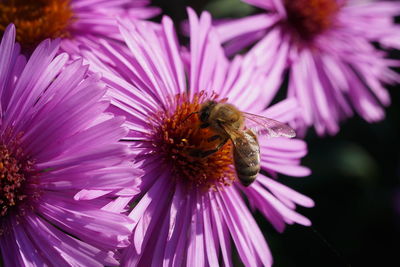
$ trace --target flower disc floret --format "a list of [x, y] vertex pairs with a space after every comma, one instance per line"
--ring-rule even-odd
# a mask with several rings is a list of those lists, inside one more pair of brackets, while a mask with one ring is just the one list
[[[176, 103], [174, 109], [153, 116], [154, 125], [153, 137], [156, 153], [161, 153], [167, 165], [172, 166], [173, 177], [179, 182], [184, 183], [189, 186], [194, 186], [208, 188], [212, 188], [231, 185], [236, 176], [233, 166], [232, 151], [232, 142], [228, 142], [216, 152], [206, 157], [200, 157], [192, 156], [192, 151], [208, 151], [214, 149], [222, 141], [216, 140], [211, 141], [208, 139], [216, 134], [208, 128], [200, 128], [201, 123], [197, 112], [203, 102], [209, 99], [203, 91], [194, 95], [192, 100], [185, 94], [179, 94], [175, 96], [174, 102]], [[216, 95], [212, 95], [212, 99], [218, 102]]]
[[17, 41], [24, 46], [29, 47], [36, 45], [41, 41], [47, 38], [67, 37], [67, 28], [73, 14], [68, 0], [37, 0], [33, 1], [21, 0], [7, 0], [0, 3], [0, 31], [4, 31], [7, 26], [11, 23], [15, 24], [17, 31]]
[[[15, 41], [16, 31], [14, 25], [8, 25], [0, 44], [0, 190], [0, 250], [2, 266], [94, 266], [117, 266], [118, 262], [113, 251], [128, 245], [132, 222], [127, 216], [121, 214], [123, 205], [115, 205], [120, 200], [113, 198], [120, 190], [125, 190], [124, 195], [135, 194], [134, 189], [128, 192], [124, 188], [135, 188], [136, 181], [130, 177], [141, 174], [128, 166], [130, 156], [126, 146], [118, 141], [128, 132], [121, 126], [125, 119], [104, 112], [110, 103], [103, 97], [106, 91], [97, 74], [89, 75], [82, 59], [71, 61], [66, 53], [59, 53], [59, 41], [44, 40], [27, 59], [20, 53], [20, 47]], [[111, 200], [113, 205], [107, 206]]]
[[91, 70], [106, 73], [102, 80], [111, 87], [108, 93], [112, 100], [109, 111], [127, 118], [125, 124], [130, 132], [122, 140], [129, 144], [134, 158], [132, 165], [144, 171], [139, 180], [140, 194], [129, 200], [130, 207], [129, 217], [135, 221], [131, 237], [131, 245], [122, 252], [121, 266], [193, 266], [197, 264], [203, 266], [232, 266], [231, 251], [234, 246], [244, 266], [272, 266], [272, 258], [267, 244], [247, 204], [261, 212], [278, 231], [283, 231], [286, 223], [298, 223], [310, 226], [310, 221], [295, 211], [296, 205], [313, 206], [312, 200], [277, 182], [275, 178], [278, 173], [299, 177], [309, 175], [309, 169], [299, 165], [300, 159], [307, 153], [304, 141], [281, 138], [267, 139], [259, 138], [261, 169], [271, 174], [273, 178], [267, 177], [261, 172], [251, 186], [245, 187], [236, 181], [232, 160], [232, 146], [230, 142], [217, 149], [221, 141], [212, 138], [216, 133], [207, 127], [207, 116], [198, 113], [202, 104], [209, 100], [221, 103], [225, 100], [243, 112], [251, 113], [286, 122], [298, 114], [298, 103], [292, 99], [281, 102], [264, 111], [266, 105], [259, 97], [268, 83], [259, 69], [257, 60], [246, 60], [241, 55], [229, 61], [225, 56], [216, 33], [212, 27], [211, 15], [205, 12], [199, 18], [192, 9], [188, 9], [191, 36], [189, 50], [181, 50], [172, 20], [168, 17], [163, 18], [160, 27], [137, 21], [121, 21], [120, 30], [128, 49], [118, 49], [119, 45], [106, 41], [99, 43], [100, 54], [94, 49], [84, 49], [83, 54], [90, 62]]
[[400, 3], [395, 1], [350, 1], [326, 0], [242, 0], [249, 4], [264, 9], [263, 13], [236, 20], [220, 23], [216, 26], [219, 37], [225, 45], [225, 52], [231, 55], [258, 41], [245, 55], [245, 60], [255, 61], [267, 78], [268, 89], [264, 88], [266, 94], [259, 99], [259, 103], [271, 101], [271, 96], [283, 86], [288, 88], [287, 98], [294, 97], [300, 105], [300, 114], [290, 122], [300, 136], [304, 134], [311, 125], [319, 135], [336, 134], [340, 129], [340, 122], [357, 114], [370, 123], [382, 120], [385, 116], [384, 108], [391, 104], [390, 96], [384, 85], [397, 84], [400, 79], [394, 68], [399, 65], [398, 60], [390, 59], [386, 49], [400, 49], [399, 35], [400, 30], [394, 18], [399, 15]]
[[33, 169], [33, 163], [25, 158], [21, 149], [17, 147], [18, 143], [15, 141], [7, 145], [1, 139], [0, 144], [0, 218], [6, 216], [12, 208], [20, 204], [27, 196], [24, 192], [24, 188], [26, 181]]
[[289, 24], [298, 34], [301, 39], [306, 40], [312, 40], [316, 36], [322, 33], [332, 27], [334, 23], [334, 18], [337, 13], [339, 9], [339, 5], [336, 0], [285, 0], [283, 1], [287, 14], [287, 20]]

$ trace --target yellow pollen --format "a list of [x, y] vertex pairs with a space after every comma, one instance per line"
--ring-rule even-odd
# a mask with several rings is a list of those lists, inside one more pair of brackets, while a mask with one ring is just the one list
[[333, 26], [334, 22], [334, 18], [340, 7], [336, 0], [284, 0], [284, 5], [287, 12], [288, 20], [289, 25], [297, 31], [299, 38], [307, 41], [311, 40], [316, 36], [322, 33]]
[[17, 32], [17, 40], [23, 47], [33, 47], [46, 38], [52, 38], [65, 37], [68, 35], [67, 30], [71, 18], [73, 14], [69, 4], [69, 0], [6, 0], [0, 2], [0, 33], [2, 34], [7, 26], [11, 23], [15, 24]]
[[177, 182], [182, 182], [191, 187], [200, 187], [208, 190], [223, 186], [229, 186], [236, 179], [236, 175], [233, 164], [232, 151], [232, 145], [229, 140], [220, 150], [206, 157], [202, 158], [192, 156], [191, 151], [206, 151], [214, 149], [222, 141], [218, 139], [213, 141], [208, 140], [210, 137], [216, 135], [208, 128], [200, 128], [200, 121], [197, 112], [203, 102], [211, 98], [215, 100], [217, 96], [208, 97], [202, 92], [194, 96], [191, 101], [186, 94], [177, 95], [175, 99], [177, 103], [175, 110], [171, 112], [164, 112], [154, 116], [155, 127], [152, 137], [158, 153], [162, 154], [164, 159], [164, 163], [172, 166], [173, 176]]

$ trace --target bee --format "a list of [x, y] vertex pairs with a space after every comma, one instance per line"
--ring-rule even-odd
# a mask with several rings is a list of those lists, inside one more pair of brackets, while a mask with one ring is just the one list
[[189, 154], [194, 157], [208, 157], [223, 147], [228, 140], [231, 140], [233, 147], [233, 155], [235, 170], [238, 178], [244, 186], [249, 186], [256, 178], [260, 170], [260, 150], [257, 135], [264, 135], [270, 137], [279, 137], [281, 136], [291, 138], [295, 136], [295, 131], [290, 127], [283, 123], [264, 117], [240, 111], [233, 105], [226, 103], [220, 103], [210, 100], [202, 104], [198, 112], [200, 123], [200, 128], [210, 128], [215, 135], [211, 136], [208, 140], [209, 142], [219, 140], [221, 141], [215, 148], [205, 151], [194, 149]]

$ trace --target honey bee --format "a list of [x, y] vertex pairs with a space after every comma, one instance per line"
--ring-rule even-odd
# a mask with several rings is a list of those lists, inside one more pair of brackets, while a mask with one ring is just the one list
[[221, 142], [213, 149], [204, 151], [200, 150], [194, 150], [190, 152], [191, 156], [196, 157], [207, 157], [218, 151], [230, 139], [233, 145], [233, 154], [234, 164], [238, 179], [245, 186], [249, 186], [256, 178], [260, 170], [260, 150], [257, 135], [264, 135], [270, 137], [279, 137], [281, 136], [291, 138], [295, 136], [295, 131], [290, 127], [283, 123], [264, 117], [240, 111], [233, 105], [226, 103], [220, 103], [210, 100], [201, 105], [198, 114], [200, 121], [200, 128], [210, 128], [215, 135], [210, 137], [208, 141], [215, 141], [219, 139]]

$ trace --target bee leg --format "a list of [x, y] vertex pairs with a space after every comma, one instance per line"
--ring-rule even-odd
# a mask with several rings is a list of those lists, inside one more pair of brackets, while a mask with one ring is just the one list
[[212, 142], [216, 140], [221, 138], [221, 136], [219, 135], [215, 135], [213, 136], [212, 136], [206, 140], [209, 142]]
[[203, 150], [198, 149], [194, 149], [191, 151], [190, 151], [189, 155], [193, 157], [202, 158], [207, 157], [215, 153], [224, 146], [229, 139], [230, 138], [225, 138], [218, 146], [213, 149], [209, 150], [201, 151]]
[[200, 126], [201, 129], [206, 128], [207, 128], [211, 125], [208, 123], [202, 123]]

